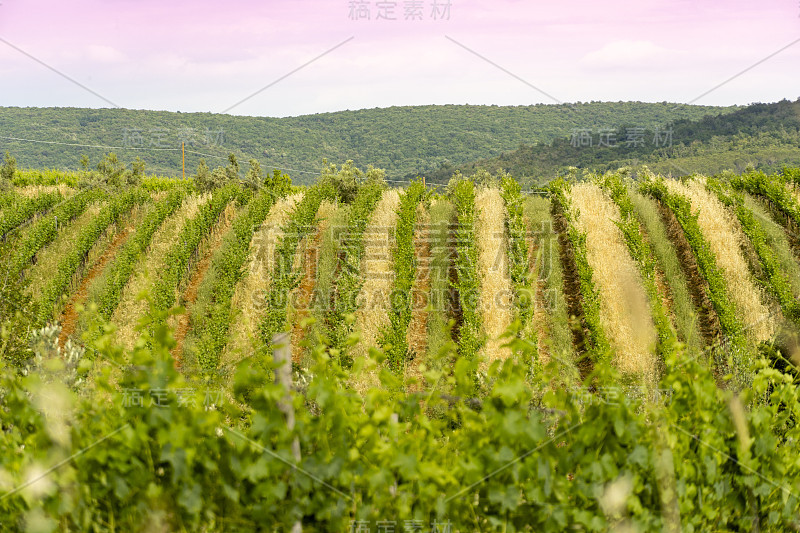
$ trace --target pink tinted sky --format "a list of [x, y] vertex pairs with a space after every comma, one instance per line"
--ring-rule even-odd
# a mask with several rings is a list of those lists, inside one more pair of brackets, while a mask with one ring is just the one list
[[[230, 111], [235, 114], [279, 116], [387, 106], [454, 103], [518, 105], [555, 101], [454, 43], [446, 35], [561, 101], [624, 100], [688, 102], [800, 37], [800, 5], [797, 0], [697, 1], [630, 0], [538, 2], [515, 0], [450, 0], [450, 20], [431, 20], [432, 0], [420, 0], [424, 20], [404, 20], [405, 0], [394, 1], [396, 21], [376, 20], [379, 1], [368, 2], [372, 20], [350, 20], [350, 0], [187, 1], [121, 0], [0, 0], [0, 59], [0, 105], [106, 107], [110, 104], [68, 81], [6, 44], [10, 43], [121, 106], [129, 108], [220, 112], [352, 36], [350, 41]], [[800, 98], [800, 42], [698, 100], [697, 104], [742, 104]]]

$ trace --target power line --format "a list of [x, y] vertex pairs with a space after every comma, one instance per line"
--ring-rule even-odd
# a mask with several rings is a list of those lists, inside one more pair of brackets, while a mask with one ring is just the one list
[[[128, 146], [93, 145], [91, 144], [69, 143], [54, 141], [49, 141], [6, 136], [0, 136], [0, 139], [45, 144], [77, 147], [90, 148], [96, 148], [110, 150], [131, 150], [154, 151], [180, 151], [181, 148], [138, 147]], [[186, 152], [205, 157], [223, 159], [227, 159], [227, 156], [216, 155], [190, 150], [185, 150]], [[278, 167], [272, 167], [284, 171], [309, 174], [320, 174], [317, 172], [313, 172], [301, 170]]]
[[[70, 143], [23, 138], [7, 136], [0, 136], [0, 139], [26, 142], [55, 145], [89, 148], [95, 148], [109, 150], [129, 150], [152, 151], [180, 151], [181, 148], [140, 147], [128, 146], [95, 145], [91, 144]], [[210, 158], [227, 159], [227, 156], [225, 156], [205, 153], [186, 149], [185, 152]], [[275, 166], [276, 169], [289, 172], [317, 175], [319, 175], [319, 172], [314, 172]], [[385, 181], [395, 183], [411, 183], [415, 180], [406, 180], [390, 179], [386, 178]], [[430, 183], [433, 185], [446, 185], [442, 183]]]
[[58, 142], [59, 141], [51, 141], [39, 140], [5, 136], [0, 136], [0, 139], [12, 140], [45, 144], [61, 145], [68, 146], [93, 148], [114, 149], [143, 150], [162, 151], [170, 151], [179, 150], [179, 148], [167, 148], [137, 147], [118, 146], [96, 145], [82, 144]]

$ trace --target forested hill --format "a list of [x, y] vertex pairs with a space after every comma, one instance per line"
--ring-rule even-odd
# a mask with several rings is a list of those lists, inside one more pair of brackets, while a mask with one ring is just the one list
[[[204, 113], [188, 113], [117, 109], [46, 108], [0, 108], [0, 150], [12, 152], [21, 167], [78, 169], [82, 154], [87, 154], [93, 167], [109, 149], [89, 145], [112, 146], [122, 161], [129, 162], [139, 156], [147, 163], [147, 171], [176, 176], [181, 170], [180, 143], [186, 141], [186, 173], [194, 171], [203, 153], [210, 166], [225, 164], [225, 157], [231, 151], [241, 160], [258, 159], [265, 168], [278, 167], [289, 169], [295, 183], [310, 183], [318, 174], [324, 158], [338, 163], [351, 159], [360, 166], [372, 165], [386, 169], [388, 178], [401, 179], [409, 175], [429, 174], [441, 168], [450, 168], [515, 150], [522, 144], [529, 145], [557, 142], [578, 129], [595, 131], [604, 128], [634, 127], [651, 129], [681, 120], [698, 120], [705, 116], [715, 117], [737, 111], [740, 107], [679, 106], [667, 103], [617, 102], [609, 103], [592, 102], [567, 105], [495, 106], [456, 105], [399, 107], [328, 113], [285, 118], [249, 117]], [[7, 139], [10, 137], [67, 144], [49, 144]]]
[[730, 113], [704, 117], [700, 120], [680, 119], [664, 129], [646, 128], [643, 132], [627, 126], [604, 132], [597, 129], [576, 130], [551, 142], [530, 143], [494, 157], [481, 159], [465, 165], [446, 165], [427, 175], [430, 182], [446, 182], [456, 170], [469, 175], [479, 168], [494, 172], [504, 170], [519, 178], [526, 185], [539, 185], [568, 170], [570, 166], [600, 171], [617, 169], [624, 166], [646, 165], [658, 173], [680, 176], [693, 173], [712, 174], [728, 169], [740, 172], [750, 167], [767, 172], [778, 171], [783, 165], [800, 166], [800, 99], [794, 102], [786, 100], [768, 104], [753, 104]]

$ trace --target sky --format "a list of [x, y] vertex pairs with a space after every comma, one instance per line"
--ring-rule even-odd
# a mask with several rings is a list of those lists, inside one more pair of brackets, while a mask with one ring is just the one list
[[191, 112], [213, 112], [276, 117], [401, 105], [451, 104], [514, 105], [587, 101], [664, 101], [713, 105], [745, 104], [800, 98], [800, 2], [796, 0], [674, 0], [630, 0], [535, 2], [519, 0], [399, 0], [395, 1], [307, 0], [218, 1], [196, 0], [0, 0], [0, 106], [114, 107]]

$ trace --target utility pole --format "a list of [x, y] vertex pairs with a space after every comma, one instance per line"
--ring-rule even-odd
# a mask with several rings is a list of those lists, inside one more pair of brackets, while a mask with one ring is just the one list
[[182, 142], [182, 168], [183, 180], [185, 180], [185, 142]]

